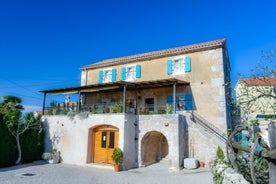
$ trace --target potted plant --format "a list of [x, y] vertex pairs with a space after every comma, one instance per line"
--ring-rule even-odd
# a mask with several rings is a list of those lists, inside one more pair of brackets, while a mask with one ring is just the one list
[[113, 150], [112, 159], [115, 164], [114, 167], [114, 171], [117, 172], [121, 171], [120, 170], [120, 165], [123, 161], [123, 153], [121, 149], [117, 147]]
[[172, 114], [173, 110], [173, 106], [168, 104], [166, 104], [166, 109], [165, 110], [167, 114]]
[[57, 151], [58, 150], [54, 148], [51, 152], [47, 152], [43, 153], [42, 158], [43, 159], [49, 162], [50, 163], [54, 164], [59, 163], [60, 159], [60, 153], [61, 152]]

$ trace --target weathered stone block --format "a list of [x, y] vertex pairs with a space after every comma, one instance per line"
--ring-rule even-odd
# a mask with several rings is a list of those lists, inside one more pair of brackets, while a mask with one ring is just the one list
[[199, 164], [198, 160], [197, 160], [193, 158], [185, 158], [184, 161], [184, 167], [188, 169], [193, 169], [198, 168], [198, 162]]

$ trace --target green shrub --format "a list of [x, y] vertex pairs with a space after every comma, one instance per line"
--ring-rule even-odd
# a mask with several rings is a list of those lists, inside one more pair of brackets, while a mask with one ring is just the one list
[[[266, 159], [255, 155], [253, 159], [254, 167], [254, 172], [257, 184], [268, 184], [269, 182], [269, 163]], [[242, 152], [242, 153], [238, 155], [237, 160], [237, 162], [236, 162], [240, 173], [243, 175], [246, 180], [252, 183], [251, 172], [249, 160], [250, 154], [245, 152]]]
[[216, 158], [222, 160], [224, 160], [225, 156], [223, 152], [223, 151], [220, 146], [218, 146], [216, 154]]
[[116, 148], [113, 150], [112, 159], [115, 163], [117, 165], [118, 165], [123, 162], [123, 153], [121, 149], [117, 147], [118, 148]]
[[[39, 130], [35, 129], [30, 129], [20, 136], [20, 140], [22, 153], [22, 157], [21, 161], [22, 163], [26, 163], [41, 159], [41, 154], [43, 153], [44, 149], [44, 131], [40, 132]], [[9, 166], [14, 165], [17, 158], [17, 148], [15, 139], [7, 129], [4, 123], [0, 122], [0, 133], [1, 137], [0, 142], [0, 168]]]
[[20, 139], [22, 151], [22, 158], [21, 162], [24, 163], [32, 162], [36, 160], [40, 160], [41, 158], [41, 154], [43, 153], [44, 149], [44, 131], [41, 131], [37, 129], [29, 129], [23, 134], [22, 134]]
[[167, 114], [172, 114], [173, 110], [173, 106], [168, 104], [166, 104], [166, 109], [165, 109]]

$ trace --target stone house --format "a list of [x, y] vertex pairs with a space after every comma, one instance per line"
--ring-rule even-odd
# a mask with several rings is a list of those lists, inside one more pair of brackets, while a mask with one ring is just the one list
[[230, 64], [225, 39], [174, 48], [129, 56], [105, 60], [82, 67], [81, 85], [77, 86], [55, 89], [43, 90], [44, 96], [43, 113], [47, 95], [56, 94], [79, 94], [79, 101], [75, 107], [75, 111], [84, 111], [89, 112], [84, 119], [80, 114], [70, 118], [66, 115], [48, 115], [43, 118], [46, 128], [46, 150], [50, 150], [53, 146], [60, 150], [63, 162], [82, 165], [94, 163], [112, 164], [111, 155], [114, 148], [119, 147], [124, 151], [123, 169], [128, 169], [140, 166], [145, 166], [166, 159], [170, 164], [170, 170], [179, 170], [183, 165], [183, 158], [193, 157], [206, 163], [211, 162], [215, 157], [217, 146], [225, 147], [225, 137], [227, 130], [231, 125], [229, 102], [231, 95], [227, 86], [230, 82]]

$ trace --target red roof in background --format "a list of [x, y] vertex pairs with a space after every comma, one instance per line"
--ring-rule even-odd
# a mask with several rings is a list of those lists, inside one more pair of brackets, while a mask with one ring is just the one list
[[262, 77], [263, 78], [258, 78], [244, 79], [240, 79], [241, 82], [243, 82], [248, 85], [276, 85], [276, 78], [272, 78]]

